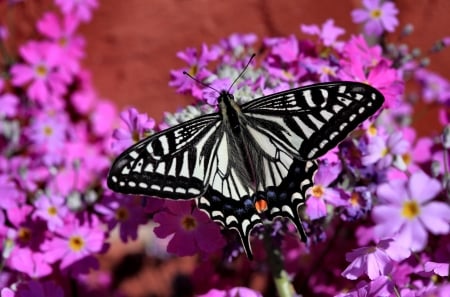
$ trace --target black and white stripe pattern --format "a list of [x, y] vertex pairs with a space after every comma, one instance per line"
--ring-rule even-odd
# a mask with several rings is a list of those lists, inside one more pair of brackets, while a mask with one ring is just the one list
[[[384, 102], [382, 94], [377, 90], [365, 84], [353, 82], [335, 82], [302, 87], [253, 100], [238, 107], [230, 93], [222, 92], [219, 98], [219, 113], [202, 116], [173, 127], [144, 139], [121, 154], [112, 165], [107, 181], [110, 188], [121, 193], [146, 195], [172, 199], [196, 199], [199, 208], [207, 212], [211, 218], [227, 228], [237, 230], [240, 236], [247, 255], [251, 257], [249, 238], [251, 230], [265, 218], [272, 219], [279, 216], [287, 217], [293, 221], [301, 235], [305, 239], [297, 208], [304, 203], [306, 190], [312, 186], [312, 177], [318, 166], [312, 161], [323, 155], [341, 141], [362, 122], [374, 114]], [[263, 213], [258, 213], [254, 203], [261, 199], [267, 201], [268, 209]]]

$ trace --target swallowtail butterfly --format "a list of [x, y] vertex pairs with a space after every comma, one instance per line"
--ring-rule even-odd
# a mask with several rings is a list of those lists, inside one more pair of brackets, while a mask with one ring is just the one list
[[251, 230], [265, 218], [271, 220], [279, 216], [289, 218], [296, 226], [303, 240], [307, 240], [298, 213], [298, 207], [304, 203], [306, 192], [313, 184], [312, 178], [317, 168], [315, 160], [333, 148], [361, 123], [375, 113], [383, 105], [384, 97], [378, 90], [366, 84], [355, 82], [330, 82], [301, 87], [259, 98], [241, 105], [237, 104], [232, 94], [223, 90], [218, 98], [219, 112], [201, 116], [170, 128], [142, 140], [125, 151], [113, 163], [107, 181], [109, 187], [114, 191], [129, 194], [139, 194], [179, 200], [195, 199], [199, 208], [206, 212], [212, 219], [227, 228], [236, 230], [239, 234], [247, 256], [252, 256], [249, 238]]

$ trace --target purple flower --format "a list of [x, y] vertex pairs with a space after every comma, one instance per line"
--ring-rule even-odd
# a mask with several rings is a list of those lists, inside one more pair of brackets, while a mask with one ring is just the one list
[[322, 217], [327, 215], [327, 210], [325, 202], [335, 206], [340, 206], [345, 205], [348, 203], [341, 198], [341, 193], [333, 188], [329, 187], [332, 182], [336, 180], [341, 171], [341, 167], [338, 165], [321, 165], [319, 169], [314, 177], [314, 186], [310, 189], [309, 193], [310, 195], [306, 203], [306, 212], [311, 219], [314, 220]]
[[92, 14], [92, 10], [98, 7], [98, 3], [97, 0], [55, 0], [55, 3], [60, 6], [61, 11], [65, 14], [69, 15], [71, 14], [77, 17], [82, 21], [86, 22], [91, 20]]
[[365, 187], [355, 187], [352, 192], [349, 196], [348, 200], [348, 204], [343, 210], [341, 216], [342, 220], [351, 221], [359, 219], [365, 215], [372, 207], [372, 196], [369, 190]]
[[383, 275], [387, 276], [392, 270], [394, 261], [400, 261], [409, 257], [411, 253], [409, 250], [397, 244], [391, 239], [386, 239], [379, 242], [377, 245], [373, 246], [359, 248], [351, 252], [346, 254], [346, 260], [352, 263], [342, 272], [342, 276], [352, 280], [354, 280], [363, 275], [367, 275], [369, 279], [374, 280]]
[[196, 208], [193, 209], [191, 201], [181, 202], [177, 202], [167, 201], [165, 204], [168, 210], [155, 214], [154, 221], [160, 225], [153, 230], [158, 237], [163, 238], [173, 235], [167, 247], [167, 252], [181, 256], [195, 255], [196, 253], [209, 254], [221, 248], [225, 245], [225, 241], [220, 232], [219, 226], [215, 223], [203, 212]]
[[99, 136], [110, 135], [110, 131], [114, 128], [115, 120], [117, 116], [116, 106], [112, 103], [106, 100], [102, 100], [97, 102], [91, 113], [89, 118], [92, 125], [92, 131], [95, 135]]
[[40, 282], [37, 280], [31, 280], [28, 282], [24, 283], [19, 286], [16, 293], [16, 297], [64, 297], [64, 293], [62, 288], [53, 281], [48, 281]]
[[356, 289], [352, 291], [345, 293], [341, 293], [335, 297], [388, 297], [393, 296], [393, 290], [392, 281], [386, 276], [381, 276], [376, 279], [370, 282], [363, 281], [358, 284]]
[[131, 197], [121, 196], [108, 196], [103, 199], [101, 204], [95, 204], [95, 210], [99, 212], [107, 223], [109, 230], [113, 230], [118, 224], [120, 237], [123, 242], [127, 242], [128, 239], [135, 240], [137, 239], [137, 233], [139, 225], [144, 225], [147, 221], [141, 201], [137, 201]]
[[376, 224], [375, 229], [375, 233], [379, 238], [394, 237], [401, 243], [413, 251], [420, 251], [426, 246], [428, 238], [427, 230], [435, 234], [447, 234], [450, 230], [449, 224], [450, 220], [450, 207], [446, 203], [435, 201], [430, 202], [442, 189], [441, 184], [436, 180], [431, 178], [421, 171], [412, 174], [409, 180], [393, 180], [378, 187], [377, 194], [381, 204], [373, 208], [372, 216]]
[[0, 200], [0, 209], [4, 209], [6, 210], [18, 207], [18, 206], [23, 204], [26, 200], [26, 193], [22, 191], [18, 188], [16, 183], [13, 181], [9, 175], [0, 175], [0, 197], [2, 197]]
[[427, 272], [432, 272], [440, 276], [444, 277], [448, 277], [450, 268], [450, 264], [448, 263], [440, 263], [436, 262], [428, 261], [424, 264], [424, 271]]
[[34, 146], [41, 148], [45, 150], [54, 151], [64, 146], [66, 139], [66, 128], [65, 121], [59, 117], [53, 116], [40, 115], [40, 116], [35, 117], [30, 126], [27, 134]]
[[380, 36], [383, 32], [385, 30], [389, 32], [393, 32], [395, 28], [398, 24], [398, 20], [396, 17], [398, 11], [394, 3], [389, 1], [379, 0], [362, 0], [365, 7], [364, 9], [355, 9], [352, 13], [352, 18], [355, 23], [365, 23], [364, 29], [368, 35], [373, 35]]
[[415, 78], [421, 83], [422, 87], [422, 97], [425, 102], [429, 103], [435, 101], [443, 103], [447, 103], [450, 99], [450, 84], [448, 80], [441, 76], [433, 72], [426, 69], [420, 68], [415, 73]]
[[377, 163], [377, 167], [380, 169], [388, 168], [393, 162], [396, 157], [400, 157], [407, 152], [410, 148], [410, 144], [403, 137], [402, 132], [395, 132], [387, 136], [375, 136], [370, 138], [367, 147], [367, 153], [362, 158], [362, 163], [365, 165], [369, 165]]
[[85, 258], [91, 257], [102, 250], [105, 238], [105, 235], [103, 230], [97, 219], [91, 217], [89, 222], [81, 223], [80, 221], [74, 218], [68, 218], [65, 225], [57, 230], [55, 230], [55, 235], [43, 248], [47, 261], [53, 263], [60, 260], [59, 268], [64, 269], [78, 261], [85, 260]]
[[52, 231], [56, 230], [64, 225], [64, 219], [68, 211], [67, 207], [65, 205], [65, 200], [62, 196], [52, 195], [53, 196], [46, 195], [42, 195], [36, 200], [34, 204], [36, 208], [34, 215], [41, 218], [47, 222], [48, 229]]
[[334, 48], [339, 51], [344, 47], [344, 42], [337, 41], [339, 36], [345, 33], [345, 30], [342, 28], [334, 26], [334, 19], [328, 19], [322, 26], [322, 28], [316, 25], [301, 25], [301, 31], [306, 34], [315, 35], [319, 37], [325, 46]]
[[127, 127], [114, 130], [113, 135], [114, 142], [112, 143], [112, 147], [114, 151], [120, 152], [142, 139], [147, 136], [154, 129], [155, 125], [155, 121], [146, 114], [141, 114], [134, 108], [130, 108], [120, 113], [120, 117], [123, 123]]
[[43, 104], [54, 101], [66, 91], [66, 84], [71, 80], [59, 71], [60, 55], [57, 49], [48, 43], [29, 42], [20, 47], [20, 53], [25, 62], [16, 64], [11, 68], [12, 82], [14, 86], [23, 86], [29, 84], [27, 94], [31, 99]]

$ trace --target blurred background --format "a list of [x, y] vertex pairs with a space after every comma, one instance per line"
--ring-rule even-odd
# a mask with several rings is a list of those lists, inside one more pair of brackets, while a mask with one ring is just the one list
[[[200, 48], [202, 43], [213, 44], [233, 33], [255, 33], [260, 37], [295, 35], [301, 36], [300, 24], [320, 24], [332, 17], [336, 24], [347, 31], [342, 40], [359, 32], [360, 28], [352, 23], [350, 11], [362, 5], [360, 0], [230, 0], [224, 1], [198, 0], [99, 0], [99, 8], [94, 13], [93, 21], [82, 26], [80, 32], [86, 38], [87, 52], [84, 64], [90, 70], [99, 95], [116, 103], [120, 109], [134, 105], [141, 113], [145, 112], [159, 121], [166, 110], [172, 112], [190, 102], [191, 98], [177, 94], [168, 86], [170, 70], [185, 67], [184, 63], [176, 57], [176, 53], [188, 47]], [[111, 251], [102, 259], [105, 270], [114, 266], [116, 271], [134, 269], [133, 278], [121, 282], [122, 289], [132, 296], [161, 296], [174, 281], [183, 286], [183, 274], [189, 274], [193, 268], [193, 259], [188, 257], [162, 264], [143, 257], [144, 242], [148, 241], [151, 231], [143, 228], [141, 241], [124, 246], [119, 240], [112, 241]], [[437, 40], [450, 35], [450, 0], [396, 0], [396, 5], [399, 9], [400, 28], [412, 23], [415, 32], [401, 41], [411, 47], [417, 47], [426, 53]], [[16, 39], [9, 45], [13, 47], [33, 35], [35, 20], [41, 16], [41, 12], [53, 6], [53, 0], [27, 0], [25, 5], [19, 5], [12, 15], [4, 13], [5, 5], [1, 6], [0, 16], [15, 18], [17, 25]], [[445, 77], [450, 77], [450, 56], [448, 50], [431, 56], [430, 68]], [[431, 113], [418, 119], [415, 125], [424, 129], [429, 127], [436, 117]], [[264, 278], [256, 275], [252, 286], [257, 289], [264, 287]], [[394, 34], [391, 38], [400, 38]]]

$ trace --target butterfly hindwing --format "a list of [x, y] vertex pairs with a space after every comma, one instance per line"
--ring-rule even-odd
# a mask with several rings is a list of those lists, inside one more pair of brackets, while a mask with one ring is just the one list
[[119, 156], [112, 165], [108, 178], [108, 187], [115, 191], [128, 194], [140, 194], [175, 199], [191, 199], [197, 197], [206, 190], [207, 178], [210, 161], [213, 156], [210, 143], [219, 137], [220, 118], [217, 114], [213, 114], [200, 117], [173, 127], [144, 139], [128, 149]]

